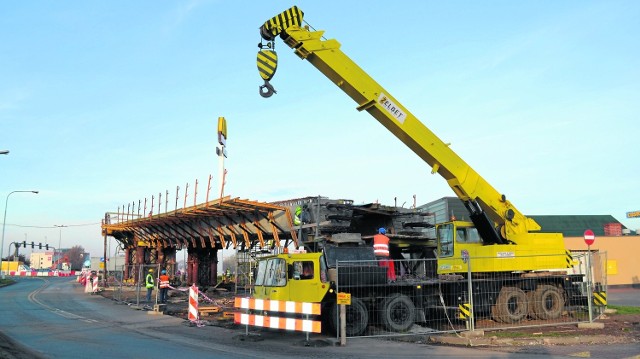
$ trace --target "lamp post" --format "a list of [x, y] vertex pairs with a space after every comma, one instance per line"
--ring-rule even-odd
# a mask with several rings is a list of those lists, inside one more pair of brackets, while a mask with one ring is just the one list
[[[54, 227], [56, 227], [60, 228], [59, 238], [58, 253], [58, 257], [56, 260], [59, 261], [62, 257], [61, 248], [61, 229], [68, 226], [64, 225], [54, 225]], [[55, 254], [56, 252], [54, 250], [54, 257], [55, 259]], [[57, 264], [60, 265], [60, 263]], [[55, 262], [55, 260], [53, 261]]]
[[0, 278], [4, 279], [5, 278], [4, 271], [2, 271], [2, 261], [3, 253], [4, 241], [5, 231], [6, 221], [7, 211], [8, 201], [11, 194], [21, 192], [30, 192], [36, 194], [40, 193], [38, 192], [40, 191], [28, 190], [20, 190], [16, 191], [11, 192], [6, 196], [5, 205], [3, 224], [2, 231], [2, 236], [0, 246]]
[[10, 151], [8, 150], [0, 150], [0, 154], [7, 155], [8, 155]]

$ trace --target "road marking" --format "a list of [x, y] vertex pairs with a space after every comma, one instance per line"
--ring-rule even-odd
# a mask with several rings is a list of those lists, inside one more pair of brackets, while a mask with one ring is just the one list
[[97, 323], [97, 320], [90, 319], [68, 312], [64, 311], [60, 309], [49, 306], [39, 301], [36, 297], [41, 291], [47, 288], [50, 284], [49, 280], [43, 279], [44, 283], [41, 287], [29, 293], [28, 298], [29, 301], [46, 309], [55, 314], [63, 317], [68, 319], [79, 320], [91, 323]]
[[586, 352], [580, 352], [569, 354], [567, 355], [573, 357], [590, 358], [591, 356], [591, 355], [589, 351], [584, 351]]

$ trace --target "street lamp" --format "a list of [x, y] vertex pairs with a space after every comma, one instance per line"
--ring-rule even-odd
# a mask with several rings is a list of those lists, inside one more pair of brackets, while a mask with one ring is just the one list
[[9, 154], [10, 151], [8, 150], [0, 150], [0, 154], [6, 155]]
[[[68, 226], [64, 225], [54, 225], [54, 227], [56, 227], [60, 228], [59, 235], [58, 255], [58, 258], [55, 260], [59, 261], [62, 257], [61, 246], [61, 229]], [[55, 250], [54, 252], [54, 259], [55, 257]], [[58, 264], [59, 266], [59, 263]]]
[[20, 190], [16, 191], [13, 191], [9, 193], [6, 197], [4, 215], [2, 232], [2, 236], [0, 246], [0, 278], [4, 279], [5, 277], [4, 273], [2, 270], [2, 261], [4, 242], [5, 231], [6, 221], [7, 211], [8, 201], [11, 194], [19, 192], [30, 192], [36, 194], [40, 193], [38, 192], [40, 191], [28, 190]]

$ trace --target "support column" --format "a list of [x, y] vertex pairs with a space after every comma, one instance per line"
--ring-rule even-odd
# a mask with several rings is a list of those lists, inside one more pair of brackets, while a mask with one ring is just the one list
[[211, 252], [211, 259], [212, 257], [211, 266], [211, 278], [210, 282], [213, 286], [217, 284], [218, 273], [217, 268], [218, 270], [218, 250], [216, 249], [212, 249]]
[[136, 246], [136, 265], [133, 270], [134, 274], [134, 282], [136, 282], [137, 283], [140, 277], [140, 265], [143, 265], [145, 262], [145, 248], [143, 247], [138, 246], [137, 248]]
[[159, 264], [163, 269], [165, 266], [165, 256], [164, 249], [158, 245], [156, 252], [157, 264]]
[[128, 248], [125, 248], [124, 268], [123, 273], [123, 279], [129, 279], [130, 275], [130, 271], [129, 273], [130, 267], [130, 248], [126, 247]]

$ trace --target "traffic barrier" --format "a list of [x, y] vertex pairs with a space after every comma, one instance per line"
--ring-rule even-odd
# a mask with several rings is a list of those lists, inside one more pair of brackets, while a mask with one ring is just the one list
[[198, 287], [194, 284], [189, 288], [189, 299], [188, 320], [191, 322], [197, 323], [199, 319], [198, 306]]
[[94, 277], [92, 282], [92, 293], [97, 293], [99, 291], [98, 286], [98, 281], [99, 283], [98, 277]]
[[[321, 307], [319, 303], [306, 303], [287, 301], [267, 300], [237, 297], [235, 297], [234, 308], [245, 309], [246, 313], [235, 312], [234, 317], [234, 323], [276, 329], [281, 329], [306, 332], [321, 333], [321, 321], [308, 319], [310, 315], [320, 315]], [[255, 310], [269, 312], [276, 312], [302, 315], [306, 318], [283, 317], [264, 315], [250, 314], [249, 310]]]

